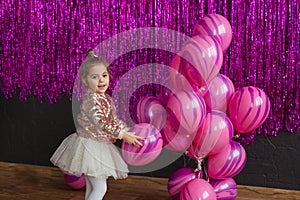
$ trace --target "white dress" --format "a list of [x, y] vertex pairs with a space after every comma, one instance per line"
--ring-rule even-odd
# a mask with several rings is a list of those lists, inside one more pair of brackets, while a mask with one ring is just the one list
[[126, 124], [117, 118], [115, 114], [115, 110], [111, 98], [107, 95], [103, 96], [90, 91], [85, 95], [80, 108], [80, 113], [78, 116], [78, 125], [75, 133], [72, 134], [66, 138], [64, 140], [55, 152], [50, 159], [51, 162], [62, 170], [71, 174], [79, 176], [83, 174], [99, 178], [108, 178], [108, 176], [112, 176], [116, 179], [122, 178], [126, 178], [128, 174], [128, 168], [116, 146], [113, 144], [118, 136], [121, 130], [127, 130]]

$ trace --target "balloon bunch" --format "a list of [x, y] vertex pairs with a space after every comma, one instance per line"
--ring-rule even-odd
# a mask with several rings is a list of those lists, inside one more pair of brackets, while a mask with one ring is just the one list
[[[137, 147], [123, 143], [122, 148], [123, 157], [127, 163], [138, 166], [145, 165], [157, 158], [163, 147], [169, 150], [177, 152], [183, 152], [192, 159], [198, 162], [198, 168], [181, 168], [171, 175], [168, 182], [168, 191], [173, 199], [184, 200], [204, 199], [208, 200], [215, 199], [234, 199], [237, 194], [237, 186], [232, 177], [238, 174], [244, 167], [246, 163], [246, 152], [241, 144], [232, 140], [235, 136], [234, 129], [238, 134], [253, 131], [264, 123], [269, 113], [270, 107], [270, 102], [266, 94], [259, 88], [252, 86], [243, 87], [236, 91], [232, 81], [227, 77], [219, 72], [223, 63], [223, 52], [229, 47], [232, 37], [232, 32], [230, 24], [227, 19], [218, 14], [208, 14], [201, 19], [194, 28], [193, 37], [185, 43], [182, 49], [174, 58], [171, 64], [169, 75], [166, 81], [173, 88], [162, 87], [158, 97], [150, 96], [141, 98], [135, 107], [134, 120], [137, 124], [130, 129], [137, 134], [146, 138], [142, 147]], [[205, 167], [205, 176], [201, 168]], [[204, 159], [208, 160], [204, 165]]]
[[[193, 139], [187, 149], [186, 155], [198, 162], [198, 166], [195, 170], [191, 168], [181, 168], [171, 175], [168, 182], [168, 190], [173, 199], [189, 200], [200, 199], [234, 199], [237, 194], [237, 187], [235, 181], [231, 178], [238, 174], [244, 167], [246, 163], [246, 154], [245, 150], [241, 144], [232, 140], [234, 137], [238, 137], [238, 134], [253, 131], [264, 123], [269, 113], [270, 107], [270, 102], [267, 96], [261, 89], [251, 86], [241, 88], [236, 91], [232, 81], [224, 75], [219, 73], [223, 60], [223, 53], [229, 46], [232, 36], [231, 27], [227, 19], [220, 15], [216, 14], [210, 14], [203, 17], [197, 24], [194, 29], [194, 35], [191, 40], [186, 43], [182, 50], [174, 59], [171, 66], [175, 70], [170, 73], [171, 81], [177, 90], [184, 90], [186, 94], [187, 87], [183, 84], [190, 84], [194, 95], [201, 99], [199, 102], [206, 102], [202, 106], [207, 113], [198, 110], [197, 117], [191, 116], [192, 120], [203, 118], [196, 130]], [[180, 95], [176, 94], [170, 94], [169, 100], [167, 106], [169, 106], [167, 122], [174, 120], [174, 113], [179, 114], [173, 105], [169, 105], [174, 97], [178, 100], [188, 104], [187, 99], [182, 100]], [[202, 166], [207, 167], [205, 180], [204, 180]], [[207, 158], [207, 164], [204, 166], [203, 160]], [[167, 128], [167, 130], [171, 129], [168, 125], [162, 128]], [[169, 135], [169, 131], [163, 131], [163, 133]], [[239, 133], [234, 136], [234, 130]], [[180, 130], [177, 134], [182, 134]], [[172, 143], [172, 147], [177, 145]], [[181, 73], [184, 78], [180, 77]]]

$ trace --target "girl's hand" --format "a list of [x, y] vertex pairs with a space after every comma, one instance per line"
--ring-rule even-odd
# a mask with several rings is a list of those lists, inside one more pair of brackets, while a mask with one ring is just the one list
[[137, 147], [143, 146], [143, 144], [138, 140], [144, 140], [144, 138], [137, 136], [136, 136], [134, 132], [124, 132], [124, 134], [122, 138], [124, 140], [129, 144], [132, 144]]

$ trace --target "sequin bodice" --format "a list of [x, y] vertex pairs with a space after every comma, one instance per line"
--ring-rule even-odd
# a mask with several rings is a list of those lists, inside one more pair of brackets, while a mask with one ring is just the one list
[[85, 96], [80, 107], [80, 113], [77, 118], [78, 124], [77, 130], [77, 134], [83, 137], [92, 139], [100, 141], [107, 141], [114, 142], [118, 136], [121, 130], [127, 128], [125, 123], [117, 118], [115, 112], [115, 108], [109, 95], [101, 95], [92, 92], [88, 92]]

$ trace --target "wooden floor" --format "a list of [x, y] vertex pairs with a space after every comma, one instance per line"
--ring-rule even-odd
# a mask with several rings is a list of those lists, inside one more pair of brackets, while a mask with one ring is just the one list
[[[56, 168], [46, 167], [0, 162], [0, 200], [7, 200], [15, 199], [26, 200], [84, 200], [84, 190], [72, 190], [64, 181], [61, 171]], [[107, 200], [118, 200], [122, 199], [131, 200], [171, 200], [167, 191], [167, 179], [161, 178], [153, 178], [137, 176], [131, 176], [124, 180], [120, 180], [116, 181], [112, 179], [108, 179], [108, 191], [104, 199]], [[273, 199], [296, 200], [300, 200], [300, 191], [286, 190], [266, 188], [243, 186], [238, 186], [238, 195], [236, 200], [248, 200], [256, 199], [265, 200]]]

